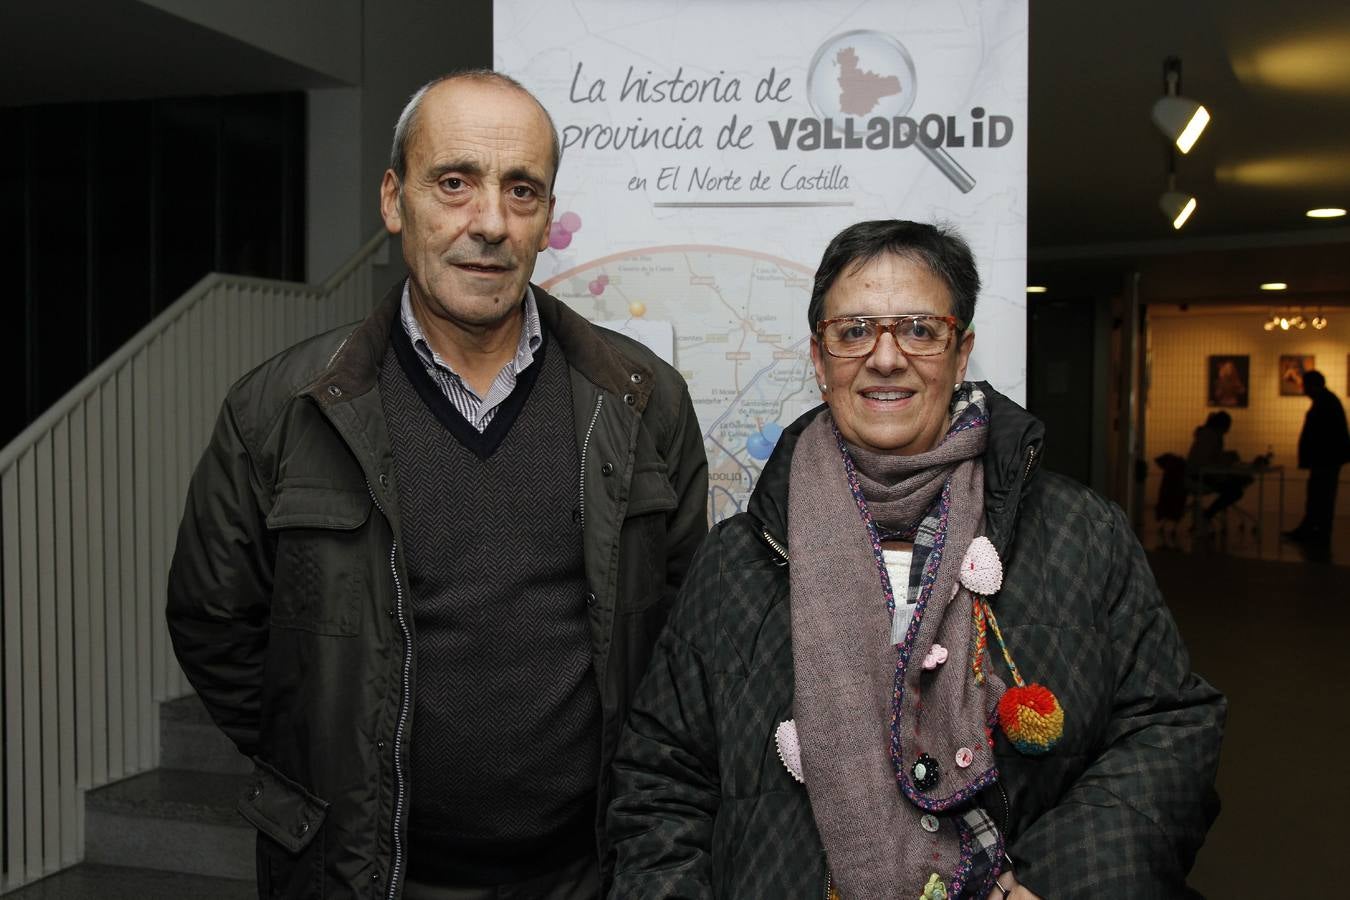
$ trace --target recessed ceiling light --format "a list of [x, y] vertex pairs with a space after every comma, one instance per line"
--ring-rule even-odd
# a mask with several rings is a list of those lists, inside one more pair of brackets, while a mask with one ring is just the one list
[[1049, 289], [1045, 286], [1041, 285], [1028, 285], [1026, 288], [1026, 293], [1031, 294], [1035, 294], [1046, 293]]
[[1311, 209], [1306, 212], [1306, 216], [1312, 218], [1335, 218], [1345, 216], [1347, 211], [1343, 208], [1327, 207], [1329, 208], [1319, 208]]
[[1288, 286], [1287, 283], [1281, 282], [1269, 282], [1260, 284], [1260, 289], [1266, 291], [1281, 291], [1286, 290]]

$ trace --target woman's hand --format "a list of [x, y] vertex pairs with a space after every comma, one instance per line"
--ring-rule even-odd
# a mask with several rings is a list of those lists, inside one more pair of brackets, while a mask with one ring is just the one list
[[988, 895], [987, 900], [1027, 900], [1042, 900], [1039, 897], [1018, 882], [1013, 872], [1009, 871], [1000, 875], [995, 886]]

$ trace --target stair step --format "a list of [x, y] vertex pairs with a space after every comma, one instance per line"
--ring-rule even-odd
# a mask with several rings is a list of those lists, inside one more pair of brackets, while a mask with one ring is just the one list
[[161, 766], [167, 769], [244, 774], [252, 772], [252, 763], [248, 758], [239, 753], [233, 744], [213, 722], [200, 700], [193, 694], [162, 703], [160, 707], [161, 737]]
[[255, 900], [256, 888], [251, 876], [248, 880], [230, 879], [163, 871], [88, 863], [84, 863], [65, 870], [5, 895], [5, 900], [187, 900]]
[[158, 769], [86, 793], [86, 862], [127, 866], [251, 881], [255, 877], [254, 830], [239, 814], [235, 807], [248, 781], [241, 775]]

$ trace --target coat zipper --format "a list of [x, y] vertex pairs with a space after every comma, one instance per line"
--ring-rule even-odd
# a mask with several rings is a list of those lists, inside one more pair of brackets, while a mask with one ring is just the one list
[[579, 521], [584, 533], [585, 523], [585, 502], [586, 466], [589, 444], [603, 404], [604, 395], [599, 393], [591, 419], [584, 438], [580, 456], [579, 505]]
[[1027, 446], [1026, 453], [1027, 453], [1026, 462], [1023, 473], [1023, 482], [1028, 477], [1033, 466], [1037, 455], [1037, 447], [1034, 443]]
[[766, 527], [761, 527], [761, 536], [766, 543], [777, 553], [781, 560], [778, 564], [781, 565], [788, 563], [789, 559], [788, 553], [785, 547], [770, 533]]
[[[389, 563], [395, 589], [395, 611], [404, 642], [404, 651], [401, 678], [402, 689], [393, 747], [395, 778], [395, 799], [392, 836], [393, 856], [389, 876], [387, 897], [391, 900], [395, 897], [402, 860], [401, 824], [405, 788], [402, 761], [403, 736], [407, 720], [411, 670], [411, 639], [404, 610], [402, 586], [398, 576], [396, 560], [397, 540], [391, 543]], [[382, 516], [389, 518], [367, 479], [367, 487], [372, 499]]]

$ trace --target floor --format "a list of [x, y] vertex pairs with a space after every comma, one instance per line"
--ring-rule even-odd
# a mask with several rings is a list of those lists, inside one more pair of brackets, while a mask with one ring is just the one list
[[1309, 554], [1268, 527], [1260, 536], [1229, 534], [1227, 545], [1218, 540], [1187, 541], [1186, 550], [1162, 548], [1149, 552], [1153, 570], [1191, 651], [1193, 667], [1228, 695], [1230, 708], [1218, 780], [1223, 809], [1193, 870], [1191, 885], [1209, 898], [1320, 896], [1339, 881], [1339, 859], [1327, 858], [1328, 835], [1340, 811], [1350, 807], [1350, 782], [1340, 772], [1339, 742], [1346, 732], [1339, 703], [1350, 691], [1350, 670], [1341, 657], [1350, 641], [1350, 517], [1338, 517], [1334, 543], [1326, 552]]

